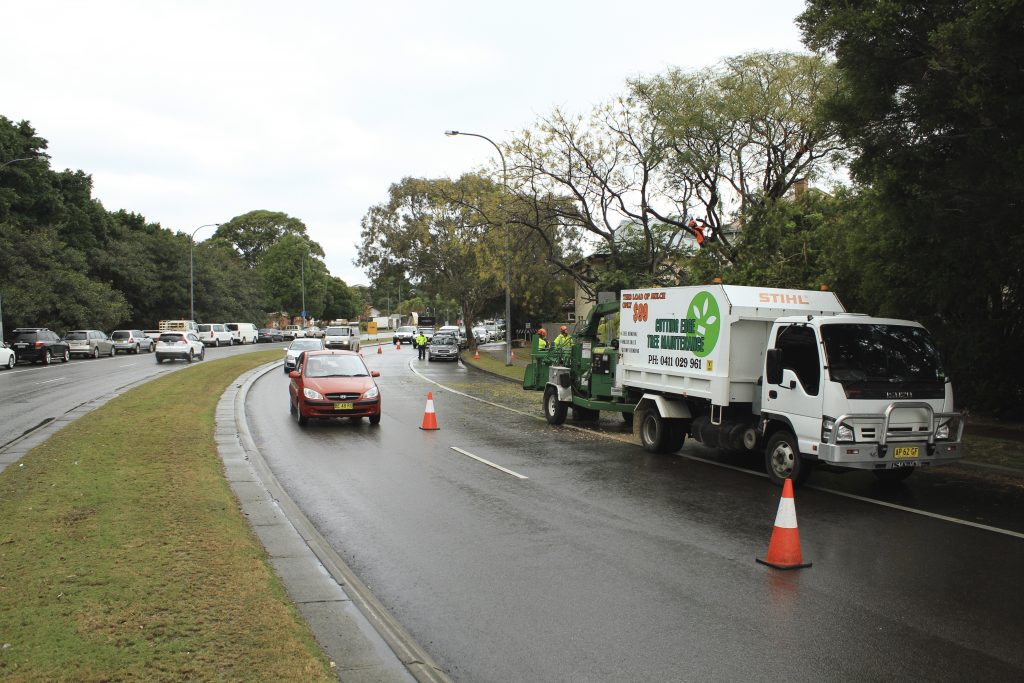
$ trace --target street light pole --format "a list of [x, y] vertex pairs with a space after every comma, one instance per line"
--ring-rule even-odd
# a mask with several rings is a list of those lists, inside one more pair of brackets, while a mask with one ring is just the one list
[[190, 315], [189, 319], [193, 321], [195, 320], [194, 311], [194, 257], [193, 253], [194, 249], [194, 236], [200, 229], [208, 227], [218, 226], [221, 224], [206, 224], [200, 226], [193, 231], [190, 236]]
[[[505, 278], [505, 316], [506, 338], [506, 366], [512, 366], [511, 322], [510, 303], [510, 277], [509, 254], [509, 233], [508, 224], [502, 211], [502, 217], [504, 224]], [[461, 135], [481, 138], [490, 143], [497, 151], [501, 160], [503, 169], [503, 183], [506, 197], [509, 191], [506, 161], [500, 147], [488, 137], [480, 134], [464, 132], [453, 130], [446, 130], [445, 135], [450, 137]], [[504, 209], [504, 200], [502, 204]]]

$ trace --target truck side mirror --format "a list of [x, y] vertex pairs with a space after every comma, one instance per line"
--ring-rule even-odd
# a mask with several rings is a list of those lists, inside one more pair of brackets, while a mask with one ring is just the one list
[[782, 366], [782, 349], [768, 349], [766, 353], [766, 361], [765, 376], [767, 384], [780, 385], [782, 382], [783, 371]]

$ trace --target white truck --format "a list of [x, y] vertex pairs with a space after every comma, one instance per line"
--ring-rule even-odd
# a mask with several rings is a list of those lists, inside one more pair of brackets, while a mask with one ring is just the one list
[[599, 410], [616, 410], [628, 420], [636, 413], [641, 444], [650, 452], [671, 452], [681, 448], [687, 434], [708, 446], [763, 453], [768, 476], [778, 484], [788, 478], [802, 484], [815, 466], [870, 470], [882, 479], [901, 480], [918, 468], [952, 462], [962, 457], [963, 415], [954, 411], [952, 388], [930, 335], [920, 323], [848, 313], [832, 292], [713, 285], [622, 291], [620, 301], [598, 305], [578, 332], [570, 350], [532, 351], [523, 387], [544, 390], [547, 421], [560, 424], [570, 406], [578, 419], [594, 418]]

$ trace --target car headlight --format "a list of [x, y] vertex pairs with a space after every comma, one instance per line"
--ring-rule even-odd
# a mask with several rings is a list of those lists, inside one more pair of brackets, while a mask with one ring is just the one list
[[362, 394], [361, 398], [366, 399], [370, 399], [379, 397], [379, 392], [378, 387], [375, 385]]
[[322, 400], [323, 398], [322, 394], [314, 390], [304, 386], [303, 390], [303, 394], [307, 399], [318, 400]]

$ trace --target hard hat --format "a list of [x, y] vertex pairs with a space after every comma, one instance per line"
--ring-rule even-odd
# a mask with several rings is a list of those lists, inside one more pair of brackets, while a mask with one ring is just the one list
[[538, 334], [543, 337], [546, 336], [546, 330], [543, 328], [542, 328], [538, 330]]
[[560, 332], [564, 332], [563, 333], [567, 332], [567, 326], [563, 325], [560, 328]]

